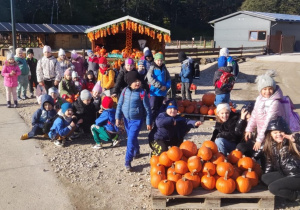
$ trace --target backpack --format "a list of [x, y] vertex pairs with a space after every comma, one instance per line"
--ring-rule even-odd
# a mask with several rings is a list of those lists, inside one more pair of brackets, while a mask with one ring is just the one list
[[289, 96], [283, 96], [283, 98], [279, 100], [283, 106], [285, 111], [287, 122], [292, 132], [299, 132], [300, 130], [300, 119], [299, 114], [294, 111], [295, 108], [294, 105]]
[[191, 72], [191, 77], [194, 78], [196, 74], [196, 70], [195, 66], [196, 64], [192, 58], [191, 57], [187, 58], [189, 59], [189, 62], [188, 62], [190, 66]]
[[42, 130], [44, 131], [42, 132], [46, 134], [49, 133], [52, 126], [54, 122], [57, 118], [59, 118], [63, 119], [63, 117], [57, 114], [55, 116], [49, 119], [47, 119], [43, 126]]
[[237, 77], [239, 73], [239, 67], [237, 61], [235, 61], [232, 57], [228, 57], [227, 62], [227, 66], [232, 66], [233, 70], [233, 72], [232, 70], [234, 76]]
[[223, 70], [219, 69], [217, 70], [223, 73], [222, 74], [220, 78], [220, 79], [215, 82], [215, 87], [220, 89], [222, 91], [228, 92], [232, 90], [235, 82], [235, 76], [232, 74]]

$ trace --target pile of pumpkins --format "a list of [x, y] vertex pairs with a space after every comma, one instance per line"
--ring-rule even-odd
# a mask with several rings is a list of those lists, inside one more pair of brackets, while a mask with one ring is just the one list
[[151, 182], [152, 187], [157, 188], [164, 195], [169, 195], [173, 194], [175, 190], [180, 195], [188, 195], [192, 193], [193, 189], [201, 188], [205, 190], [212, 190], [216, 189], [221, 192], [227, 194], [233, 193], [236, 190], [242, 193], [248, 192], [258, 184], [262, 171], [259, 164], [249, 157], [245, 157], [240, 151], [236, 150], [232, 151], [226, 158], [222, 153], [218, 152], [216, 143], [206, 140], [198, 150], [196, 144], [191, 141], [184, 141], [179, 147], [173, 146], [169, 150], [164, 152], [159, 156], [152, 156], [150, 160], [151, 170], [150, 168]]
[[[179, 92], [180, 91], [182, 86], [182, 83], [177, 83], [176, 88]], [[190, 87], [190, 90], [196, 90], [197, 88], [197, 86], [196, 85], [192, 83]]]

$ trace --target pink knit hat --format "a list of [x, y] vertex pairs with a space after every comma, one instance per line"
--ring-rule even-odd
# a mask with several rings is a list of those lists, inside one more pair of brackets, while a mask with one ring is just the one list
[[68, 69], [64, 72], [64, 76], [68, 75], [71, 76], [72, 75], [72, 71]]
[[102, 88], [100, 84], [100, 81], [98, 81], [95, 85], [93, 89], [91, 90], [94, 92], [102, 93], [100, 92], [102, 92]]
[[77, 59], [78, 55], [76, 51], [74, 50], [72, 50], [71, 53], [71, 58], [73, 59]]
[[134, 60], [132, 58], [128, 58], [125, 60], [125, 64], [133, 65], [134, 64]]

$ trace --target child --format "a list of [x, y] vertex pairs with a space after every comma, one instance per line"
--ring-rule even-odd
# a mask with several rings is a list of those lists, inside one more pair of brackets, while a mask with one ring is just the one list
[[[27, 99], [29, 99], [26, 95], [28, 85], [31, 74], [27, 63], [25, 58], [23, 56], [23, 49], [21, 48], [17, 48], [16, 51], [15, 60], [18, 64], [21, 71], [21, 75], [18, 76], [18, 81], [17, 94], [18, 100]], [[22, 93], [22, 99], [21, 96], [21, 91]]]
[[61, 98], [57, 89], [58, 88], [52, 87], [48, 90], [48, 96], [49, 94], [52, 98], [54, 102], [54, 108], [56, 111], [57, 112], [58, 112], [62, 104], [66, 102], [63, 98]]
[[[84, 59], [81, 55], [77, 54], [77, 53], [74, 49], [71, 53], [72, 64], [73, 64], [75, 69], [74, 70], [72, 73], [75, 72], [78, 74], [78, 77], [83, 78], [86, 72], [85, 64]], [[79, 93], [81, 91], [80, 89]]]
[[280, 101], [280, 100], [284, 96], [280, 88], [272, 78], [271, 76], [274, 76], [274, 71], [266, 71], [266, 74], [258, 76], [256, 80], [258, 88], [260, 94], [257, 98], [255, 103], [254, 108], [247, 126], [246, 128], [245, 139], [247, 142], [251, 137], [251, 131], [252, 133], [256, 127], [257, 133], [256, 142], [253, 147], [256, 152], [261, 146], [263, 142], [265, 136], [265, 132], [268, 124], [271, 119], [277, 116], [282, 116], [286, 120], [284, 108]]
[[72, 74], [72, 79], [75, 85], [77, 93], [80, 93], [84, 88], [85, 90], [85, 84], [83, 80], [79, 77], [77, 72], [75, 71], [73, 71]]
[[105, 57], [101, 57], [99, 60], [99, 67], [98, 80], [96, 81], [100, 81], [101, 85], [102, 89], [103, 87], [103, 91], [107, 97], [111, 95], [111, 91], [115, 84], [114, 80], [115, 78], [115, 73], [112, 68], [110, 68]]
[[29, 81], [30, 87], [30, 93], [31, 93], [30, 97], [33, 98], [34, 96], [34, 84], [36, 88], [37, 84], [36, 66], [37, 68], [37, 59], [36, 59], [33, 57], [34, 55], [33, 49], [28, 49], [27, 52], [27, 56], [26, 61], [29, 67], [31, 75], [31, 77]]
[[281, 117], [278, 117], [270, 121], [266, 129], [265, 144], [263, 150], [265, 154], [267, 159], [266, 170], [261, 179], [268, 187], [269, 191], [275, 195], [281, 197], [294, 201], [300, 201], [300, 136], [298, 133], [294, 134], [290, 131], [289, 127], [285, 120]]
[[18, 105], [17, 98], [17, 91], [16, 91], [18, 84], [18, 76], [21, 75], [21, 72], [19, 67], [17, 63], [14, 59], [14, 57], [12, 53], [8, 53], [7, 55], [7, 59], [5, 62], [1, 73], [4, 78], [4, 85], [6, 90], [7, 108], [10, 108], [11, 106], [11, 94], [13, 97], [14, 103], [14, 107], [15, 109]]
[[141, 129], [144, 119], [145, 114], [146, 117], [147, 130], [151, 130], [151, 111], [149, 103], [149, 99], [145, 91], [141, 87], [141, 82], [138, 75], [137, 71], [131, 71], [126, 74], [126, 80], [128, 87], [124, 88], [120, 96], [117, 107], [116, 116], [116, 126], [119, 126], [123, 114], [124, 116], [124, 123], [128, 138], [127, 143], [127, 147], [125, 159], [125, 165], [127, 172], [132, 170], [131, 163], [134, 157], [138, 156], [140, 153], [140, 149], [138, 141], [138, 135]]
[[149, 134], [149, 144], [152, 150], [151, 155], [159, 155], [163, 152], [168, 150], [168, 146], [179, 146], [183, 141], [185, 135], [189, 132], [191, 128], [196, 128], [202, 124], [200, 121], [196, 121], [184, 118], [177, 115], [178, 108], [177, 107], [176, 100], [172, 99], [168, 101], [167, 107], [165, 112], [160, 113], [156, 119], [156, 122], [154, 127]]
[[169, 73], [166, 67], [163, 63], [164, 58], [162, 54], [161, 53], [157, 53], [154, 58], [154, 63], [150, 68], [147, 74], [147, 78], [150, 85], [150, 104], [152, 112], [152, 120], [156, 120], [155, 119], [158, 114], [158, 111], [162, 105], [163, 101], [167, 94], [167, 90], [170, 88], [171, 82], [171, 78]]
[[179, 61], [181, 64], [181, 71], [179, 75], [181, 77], [182, 87], [181, 85], [182, 100], [186, 100], [186, 93], [187, 95], [187, 99], [191, 101], [192, 99], [191, 95], [190, 88], [191, 85], [193, 80], [190, 59], [189, 60], [184, 52], [179, 52], [178, 57]]
[[88, 64], [88, 71], [92, 71], [96, 79], [97, 78], [98, 78], [99, 62], [99, 60], [97, 56], [95, 55], [94, 54], [92, 50], [88, 50], [87, 52], [88, 58], [87, 62]]
[[94, 75], [93, 71], [89, 70], [86, 75], [85, 86], [87, 90], [91, 92], [95, 85], [96, 81], [96, 79]]
[[73, 114], [72, 105], [69, 103], [63, 103], [61, 107], [61, 111], [58, 113], [59, 117], [55, 120], [52, 126], [48, 135], [52, 141], [54, 141], [55, 146], [64, 146], [66, 139], [72, 135], [74, 131], [82, 122], [82, 120], [79, 120], [76, 125], [75, 121], [74, 123], [74, 118], [72, 118]]
[[58, 53], [58, 57], [57, 59], [59, 66], [60, 64], [61, 73], [64, 74], [66, 70], [68, 70], [72, 72], [75, 68], [74, 66], [69, 60], [66, 56], [66, 55], [65, 51], [61, 48], [60, 48]]
[[43, 95], [42, 98], [41, 108], [38, 109], [34, 114], [32, 118], [32, 130], [28, 133], [23, 134], [20, 139], [21, 140], [25, 140], [31, 138], [32, 138], [37, 135], [41, 135], [45, 134], [43, 130], [45, 122], [48, 120], [49, 120], [55, 116], [57, 112], [55, 111], [54, 107], [54, 103], [52, 98], [48, 95]]
[[93, 135], [94, 141], [95, 139], [96, 145], [92, 148], [98, 149], [102, 148], [102, 141], [112, 141], [112, 146], [117, 146], [120, 142], [118, 139], [119, 135], [118, 134], [118, 129], [115, 125], [115, 115], [116, 111], [113, 107], [113, 100], [111, 97], [105, 96], [102, 101], [102, 106], [101, 115], [96, 119], [95, 123], [91, 127], [91, 131]]
[[139, 60], [138, 65], [138, 72], [140, 76], [140, 78], [142, 82], [142, 87], [148, 94], [149, 92], [149, 86], [147, 80], [147, 71], [145, 67], [146, 61], [144, 60]]
[[154, 59], [153, 55], [149, 49], [148, 47], [148, 49], [144, 51], [144, 55], [146, 63], [145, 65], [146, 67], [147, 72], [149, 71], [150, 67], [153, 63]]
[[95, 107], [96, 112], [98, 112], [100, 109], [101, 101], [101, 97], [102, 89], [100, 83], [100, 81], [98, 81], [95, 85], [92, 91], [93, 103]]
[[215, 125], [215, 129], [212, 136], [211, 141], [215, 142], [218, 148], [219, 152], [223, 153], [226, 157], [228, 153], [229, 153], [236, 148], [237, 145], [243, 138], [244, 133], [246, 125], [246, 118], [247, 112], [244, 108], [241, 113], [241, 117], [238, 113], [231, 112], [231, 110], [229, 104], [225, 103], [220, 103], [217, 107], [217, 121]]
[[61, 96], [66, 95], [68, 99], [69, 98], [72, 98], [74, 101], [74, 97], [77, 93], [77, 90], [75, 84], [72, 79], [72, 74], [70, 70], [68, 68], [64, 73], [64, 77], [59, 84], [59, 92]]
[[91, 93], [87, 90], [82, 90], [80, 94], [80, 97], [72, 104], [74, 115], [78, 118], [76, 119], [81, 119], [84, 121], [83, 122], [80, 127], [83, 131], [85, 133], [90, 133], [90, 129], [92, 124], [94, 124], [96, 117], [96, 111], [95, 107], [93, 103], [91, 103], [92, 99], [92, 97]]

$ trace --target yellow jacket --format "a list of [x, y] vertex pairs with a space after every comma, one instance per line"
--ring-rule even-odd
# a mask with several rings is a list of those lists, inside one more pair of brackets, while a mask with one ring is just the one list
[[98, 80], [96, 81], [100, 81], [101, 85], [102, 88], [109, 89], [113, 88], [115, 83], [114, 82], [115, 74], [114, 70], [110, 69], [109, 69], [104, 73], [106, 74], [102, 74], [99, 70], [98, 75]]

